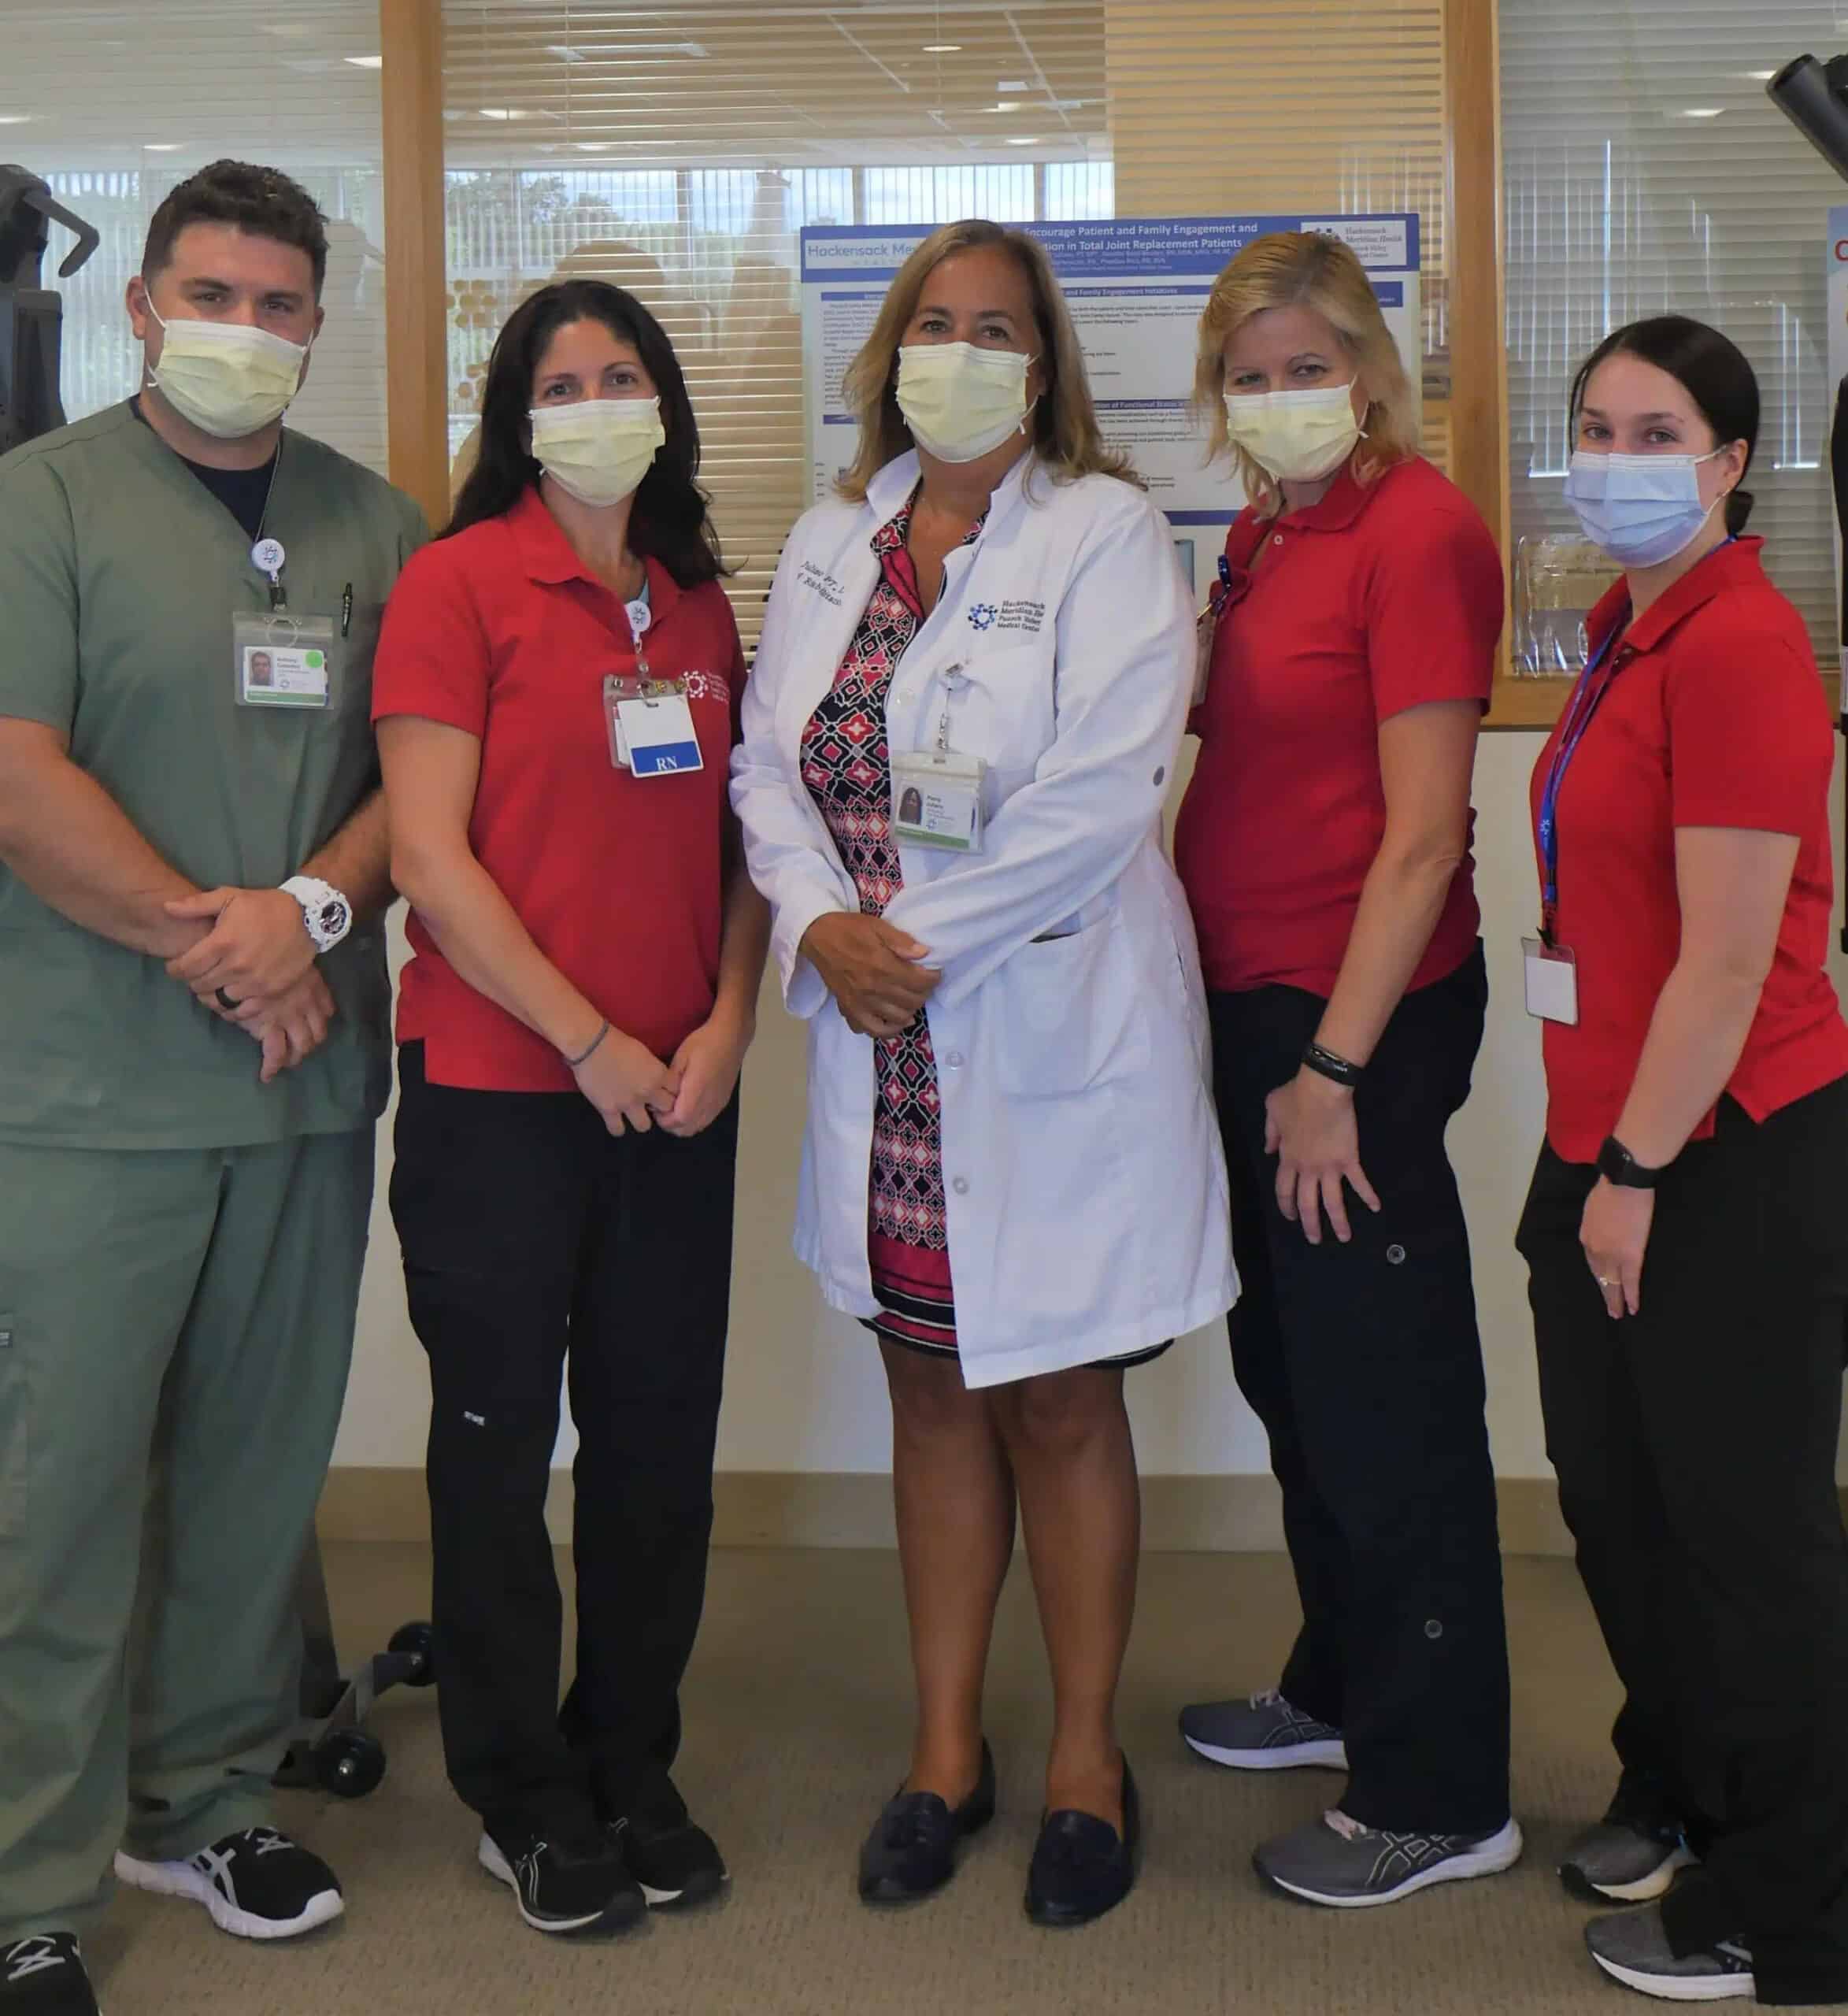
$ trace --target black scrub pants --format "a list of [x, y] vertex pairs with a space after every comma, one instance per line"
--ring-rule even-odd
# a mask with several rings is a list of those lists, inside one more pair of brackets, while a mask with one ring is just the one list
[[1529, 1266], [1546, 1438], [1581, 1573], [1628, 1699], [1613, 1736], [1624, 1772], [1653, 1784], [1683, 1816], [1702, 1866], [1686, 1873], [1662, 1906], [1672, 1944], [1685, 1954], [1738, 1936], [1751, 1948], [1760, 2000], [1787, 2004], [1848, 2000], [1848, 1555], [1835, 1482], [1848, 1252], [1848, 1079], [1800, 1099], [1757, 1125], [1731, 1099], [1722, 1101], [1715, 1138], [1687, 1147], [1660, 1184], [1636, 1316], [1610, 1320], [1578, 1240], [1581, 1215], [1597, 1173], [1542, 1150], [1517, 1240]]
[[1405, 997], [1389, 1025], [1356, 1096], [1361, 1162], [1383, 1206], [1377, 1216], [1350, 1195], [1352, 1241], [1313, 1246], [1276, 1206], [1275, 1158], [1264, 1151], [1266, 1097], [1294, 1076], [1327, 1004], [1313, 993], [1282, 985], [1210, 996], [1217, 1095], [1232, 1186], [1234, 1246], [1244, 1292], [1228, 1321], [1235, 1376], [1267, 1432], [1305, 1621], [1280, 1684], [1294, 1707], [1342, 1730], [1351, 1776], [1340, 1807], [1356, 1821], [1383, 1829], [1485, 1836], [1509, 1819], [1509, 1692], [1494, 1486], [1485, 1422], [1486, 1395], [1465, 1218], [1445, 1143], [1446, 1124], [1466, 1099], [1487, 1012], [1487, 976], [1480, 946], [1454, 974]]
[[[449, 1775], [457, 1794], [498, 1832], [582, 1834], [659, 1798], [680, 1737], [678, 1691], [702, 1616], [712, 1514], [712, 1476], [728, 1310], [738, 1102], [703, 1134], [683, 1141], [657, 1130], [613, 1138], [582, 1095], [459, 1090], [427, 1083], [421, 1043], [404, 1046], [391, 1203], [403, 1252], [410, 1317], [430, 1362], [433, 1403], [427, 1462], [434, 1552], [433, 1614], [440, 1717]], [[561, 1710], [561, 1605], [544, 1511], [564, 1377], [580, 1442], [574, 1466], [577, 1641], [575, 1681]]]

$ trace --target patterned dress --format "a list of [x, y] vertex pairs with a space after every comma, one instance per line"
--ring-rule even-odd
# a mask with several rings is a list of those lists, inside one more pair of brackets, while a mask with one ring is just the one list
[[[882, 573], [828, 693], [805, 725], [802, 738], [802, 777], [857, 888], [861, 913], [880, 917], [904, 885], [900, 854], [891, 831], [891, 774], [885, 724], [887, 695], [901, 659], [926, 619], [914, 567], [905, 546], [916, 494], [871, 541]], [[877, 1095], [869, 1179], [868, 1258], [881, 1313], [870, 1325], [882, 1335], [919, 1350], [954, 1354], [956, 1338], [943, 1171], [939, 1080], [927, 1017], [922, 1012], [901, 1035], [876, 1042]], [[978, 539], [985, 515], [962, 543]]]

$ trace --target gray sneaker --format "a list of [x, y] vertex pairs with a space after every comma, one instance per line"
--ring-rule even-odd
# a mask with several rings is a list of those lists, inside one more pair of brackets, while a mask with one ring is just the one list
[[1512, 1818], [1497, 1832], [1487, 1836], [1398, 1833], [1368, 1829], [1338, 1810], [1330, 1810], [1320, 1818], [1259, 1847], [1253, 1859], [1259, 1874], [1292, 1896], [1334, 1907], [1365, 1907], [1394, 1901], [1435, 1884], [1495, 1873], [1509, 1868], [1520, 1858], [1524, 1845], [1521, 1829]]
[[1560, 1878], [1568, 1892], [1589, 1902], [1644, 1903], [1659, 1898], [1670, 1888], [1679, 1871], [1699, 1860], [1687, 1844], [1681, 1824], [1655, 1801], [1635, 1797], [1621, 1788], [1604, 1819], [1574, 1839], [1559, 1865]]
[[1735, 1940], [1720, 1942], [1714, 1951], [1676, 1958], [1670, 1947], [1658, 1905], [1592, 1919], [1586, 1929], [1586, 1940], [1594, 1960], [1608, 1974], [1628, 1987], [1660, 1999], [1698, 2001], [1755, 1996], [1755, 1982], [1750, 1951]]
[[1197, 1754], [1217, 1764], [1238, 1770], [1270, 1770], [1309, 1766], [1346, 1770], [1346, 1758], [1342, 1732], [1296, 1709], [1275, 1688], [1244, 1699], [1191, 1706], [1183, 1709], [1179, 1722], [1183, 1739]]

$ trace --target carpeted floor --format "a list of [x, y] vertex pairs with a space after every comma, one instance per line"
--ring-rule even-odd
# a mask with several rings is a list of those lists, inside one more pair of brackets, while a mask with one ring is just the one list
[[[390, 1746], [390, 1773], [371, 1799], [349, 1804], [291, 1795], [283, 1819], [335, 1863], [350, 1895], [345, 1921], [304, 1943], [267, 1949], [224, 1938], [194, 1907], [128, 1894], [89, 1944], [109, 2016], [1106, 2016], [1237, 2010], [1264, 2016], [1500, 2016], [1500, 2012], [1618, 2012], [1646, 2006], [1598, 1977], [1580, 1943], [1585, 1910], [1562, 1896], [1552, 1872], [1557, 1848], [1608, 1794], [1613, 1681], [1568, 1562], [1517, 1559], [1508, 1573], [1516, 1688], [1516, 1794], [1528, 1855], [1509, 1875], [1436, 1889], [1387, 1910], [1342, 1914], [1289, 1904], [1262, 1892], [1248, 1864], [1252, 1843], [1329, 1803], [1341, 1781], [1323, 1772], [1239, 1777], [1192, 1760], [1173, 1732], [1181, 1700], [1272, 1681], [1295, 1621], [1287, 1563], [1273, 1556], [1150, 1555], [1124, 1692], [1123, 1729], [1149, 1813], [1143, 1881], [1116, 1914], [1080, 1933], [1043, 1933], [1024, 1920], [1019, 1900], [1037, 1815], [1047, 1712], [1041, 1653], [1023, 1563], [1009, 1581], [994, 1662], [989, 1725], [1002, 1774], [1002, 1810], [949, 1890], [922, 1907], [875, 1915], [858, 1905], [850, 1880], [857, 1844], [902, 1770], [907, 1732], [905, 1644], [894, 1558], [875, 1553], [730, 1551], [715, 1560], [707, 1623], [689, 1686], [682, 1788], [728, 1854], [734, 1893], [708, 1910], [590, 1946], [542, 1938], [519, 1923], [509, 1896], [474, 1866], [475, 1829], [443, 1782], [432, 1695], [399, 1692], [382, 1703], [373, 1725]], [[374, 1647], [424, 1606], [428, 1557], [417, 1547], [343, 1546], [328, 1563], [343, 1647]]]

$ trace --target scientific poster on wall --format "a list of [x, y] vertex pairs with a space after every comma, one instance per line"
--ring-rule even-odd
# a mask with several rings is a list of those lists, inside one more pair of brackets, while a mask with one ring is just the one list
[[1828, 210], [1827, 299], [1828, 307], [1828, 380], [1832, 406], [1830, 460], [1835, 523], [1835, 546], [1839, 647], [1844, 680], [1842, 702], [1843, 722], [1848, 724], [1848, 588], [1844, 586], [1841, 528], [1848, 517], [1848, 206], [1837, 206]]
[[[1242, 501], [1236, 483], [1222, 469], [1204, 466], [1204, 435], [1191, 409], [1198, 320], [1217, 275], [1253, 239], [1283, 228], [1322, 232], [1346, 240], [1365, 263], [1416, 390], [1422, 377], [1419, 218], [1414, 213], [1359, 216], [1309, 214], [1127, 219], [1024, 224], [1050, 253], [1073, 316], [1105, 439], [1128, 454], [1169, 518], [1203, 601], [1230, 521]], [[806, 227], [800, 235], [806, 412], [814, 498], [823, 496], [855, 452], [854, 419], [842, 403], [842, 376], [871, 330], [887, 287], [906, 257], [933, 226]]]

